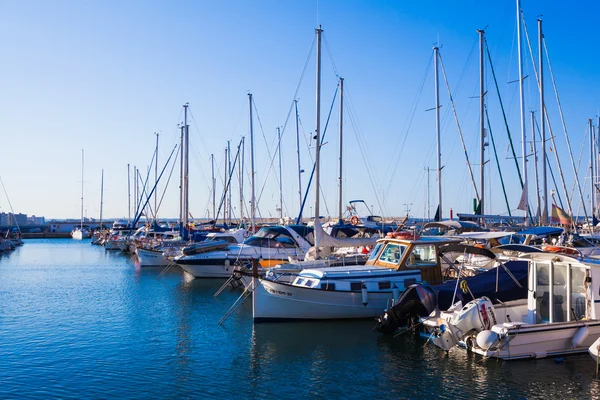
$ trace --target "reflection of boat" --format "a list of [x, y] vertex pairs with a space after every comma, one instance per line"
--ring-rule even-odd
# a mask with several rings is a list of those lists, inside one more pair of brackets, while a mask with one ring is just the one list
[[[313, 228], [300, 225], [291, 225], [289, 226], [277, 226], [263, 227], [254, 235], [241, 244], [228, 244], [221, 248], [221, 244], [214, 250], [175, 257], [174, 261], [190, 274], [195, 277], [230, 278], [235, 263], [244, 265], [258, 259], [262, 265], [269, 266], [273, 263], [278, 264], [291, 258], [296, 259], [302, 259], [312, 244]], [[213, 243], [207, 246], [215, 246]]]
[[254, 285], [253, 294], [253, 315], [255, 321], [274, 319], [280, 320], [293, 319], [335, 319], [376, 317], [410, 285], [423, 280], [435, 284], [442, 281], [439, 247], [456, 240], [445, 238], [434, 238], [411, 240], [388, 237], [379, 241], [373, 250], [366, 265], [303, 269], [292, 283], [278, 282], [264, 279]]
[[543, 253], [532, 253], [527, 255], [523, 255], [523, 259], [528, 260], [529, 274], [528, 296], [526, 300], [494, 305], [485, 297], [476, 299], [463, 306], [459, 305], [440, 315], [434, 315], [423, 323], [430, 332], [429, 341], [446, 350], [462, 341], [468, 349], [483, 356], [506, 359], [538, 358], [585, 352], [600, 334], [600, 299], [597, 294], [600, 287], [600, 261], [592, 259], [577, 259], [562, 255]]

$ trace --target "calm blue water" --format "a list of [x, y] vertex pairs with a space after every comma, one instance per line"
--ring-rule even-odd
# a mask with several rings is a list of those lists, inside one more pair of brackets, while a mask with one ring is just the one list
[[550, 360], [503, 362], [482, 359], [459, 349], [446, 354], [411, 337], [390, 338], [371, 332], [372, 321], [289, 323], [252, 325], [250, 300], [220, 327], [217, 322], [241, 292], [226, 290], [216, 300], [213, 295], [224, 281], [217, 280], [188, 280], [180, 269], [174, 268], [161, 276], [161, 269], [136, 267], [128, 256], [109, 252], [85, 242], [51, 239], [47, 240], [28, 240], [24, 246], [9, 254], [0, 255], [0, 399], [81, 398], [90, 399], [123, 398], [131, 399], [164, 398], [279, 398], [341, 399], [362, 398], [394, 399], [403, 398], [469, 398], [512, 399], [587, 398], [600, 396], [600, 384], [594, 378], [594, 365], [589, 355], [568, 357], [561, 363]]

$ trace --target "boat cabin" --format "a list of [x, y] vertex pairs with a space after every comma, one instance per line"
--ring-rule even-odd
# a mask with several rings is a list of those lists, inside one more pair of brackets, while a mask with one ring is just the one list
[[377, 266], [385, 268], [393, 268], [397, 271], [412, 271], [416, 270], [420, 271], [421, 279], [433, 285], [442, 283], [443, 281], [440, 257], [440, 246], [460, 242], [460, 240], [447, 238], [433, 237], [414, 239], [401, 239], [389, 237], [378, 241], [366, 263], [367, 266]]
[[588, 258], [584, 259], [578, 259], [562, 255], [542, 253], [535, 253], [524, 257], [530, 258], [529, 269], [528, 315], [525, 322], [531, 324], [537, 324], [596, 319], [600, 316], [599, 310], [596, 309], [600, 304], [600, 260]]

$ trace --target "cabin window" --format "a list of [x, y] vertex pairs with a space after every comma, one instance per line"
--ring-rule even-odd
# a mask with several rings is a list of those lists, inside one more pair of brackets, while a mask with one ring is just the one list
[[585, 318], [586, 314], [586, 308], [585, 304], [586, 292], [585, 284], [584, 283], [586, 274], [584, 269], [575, 267], [571, 267], [571, 306], [574, 310], [574, 314], [577, 319]]
[[327, 282], [325, 283], [321, 283], [321, 289], [323, 290], [334, 291], [335, 289], [335, 285], [336, 284]]
[[312, 287], [313, 281], [309, 279], [308, 279], [307, 278], [305, 285], [306, 286], [310, 287], [311, 285]]
[[302, 278], [298, 278], [296, 282], [297, 285], [302, 285], [304, 283], [304, 279]]
[[536, 323], [542, 323], [572, 321], [574, 318], [579, 319], [584, 318], [586, 313], [586, 290], [584, 285], [585, 269], [570, 264], [556, 263], [535, 263], [535, 290], [534, 294], [536, 313]]
[[391, 282], [389, 281], [385, 282], [379, 282], [378, 285], [379, 290], [390, 289], [391, 287]]
[[372, 251], [370, 255], [368, 260], [371, 261], [376, 259], [383, 245], [382, 243], [378, 243]]
[[393, 243], [388, 243], [382, 252], [379, 258], [380, 261], [389, 263], [398, 264], [400, 261], [404, 253], [406, 247], [405, 246]]
[[407, 266], [416, 267], [429, 266], [433, 266], [437, 265], [437, 258], [436, 249], [434, 245], [415, 245], [409, 257], [407, 264]]
[[535, 293], [536, 307], [536, 323], [545, 323], [550, 321], [549, 316], [549, 303], [550, 305], [549, 296], [549, 264], [536, 263], [536, 289]]
[[353, 291], [360, 291], [362, 288], [362, 283], [360, 282], [351, 282], [350, 285], [350, 289]]

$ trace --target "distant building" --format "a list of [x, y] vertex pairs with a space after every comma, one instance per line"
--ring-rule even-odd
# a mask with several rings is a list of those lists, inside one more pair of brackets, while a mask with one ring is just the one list
[[44, 225], [45, 223], [45, 218], [43, 217], [37, 217], [34, 215], [32, 215], [32, 216], [28, 218], [29, 224], [34, 225]]
[[27, 214], [17, 214], [9, 213], [8, 216], [8, 225], [11, 226], [24, 226], [28, 224], [27, 218]]

